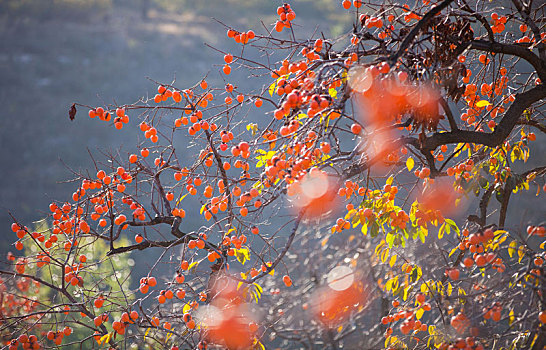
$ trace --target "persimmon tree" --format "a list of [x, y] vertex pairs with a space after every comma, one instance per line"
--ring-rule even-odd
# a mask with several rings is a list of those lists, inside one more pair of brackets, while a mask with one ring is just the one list
[[[95, 169], [74, 173], [75, 192], [70, 199], [50, 203], [50, 214], [38, 228], [14, 218], [15, 249], [2, 269], [0, 328], [5, 349], [32, 349], [80, 346], [87, 348], [262, 348], [270, 346], [288, 348], [543, 348], [546, 344], [546, 304], [544, 272], [544, 217], [531, 218], [524, 224], [510, 216], [510, 198], [522, 192], [536, 192], [536, 205], [544, 207], [540, 194], [545, 191], [543, 156], [533, 153], [533, 142], [543, 142], [546, 63], [544, 8], [530, 1], [483, 2], [468, 0], [419, 1], [411, 5], [387, 1], [341, 1], [338, 5], [354, 16], [351, 31], [335, 39], [318, 32], [300, 40], [296, 4], [278, 6], [276, 23], [255, 29], [226, 27], [227, 37], [239, 45], [237, 52], [211, 46], [220, 63], [190, 87], [157, 81], [157, 95], [122, 105], [88, 106], [76, 102], [69, 111], [72, 120], [80, 110], [106, 127], [137, 128], [143, 137], [128, 153], [112, 152], [93, 157]], [[145, 271], [118, 263], [129, 256], [138, 262], [143, 250], [157, 250], [159, 258]], [[130, 277], [140, 282], [136, 288], [129, 287]], [[244, 76], [243, 83], [235, 84], [234, 75]]]

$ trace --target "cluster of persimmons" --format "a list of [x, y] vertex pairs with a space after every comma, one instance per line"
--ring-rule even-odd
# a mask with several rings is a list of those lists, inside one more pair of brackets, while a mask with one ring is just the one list
[[[381, 49], [385, 46], [394, 51], [403, 42], [399, 33], [431, 18], [425, 14], [441, 4], [426, 0], [412, 6], [388, 6], [378, 13], [365, 8], [362, 0], [343, 0], [339, 6], [356, 13], [353, 33], [341, 38], [346, 47], [324, 37], [297, 42], [294, 35], [295, 9], [288, 3], [278, 7], [272, 30], [264, 35], [228, 28], [226, 35], [242, 47], [241, 54], [225, 53], [218, 72], [225, 84], [217, 88], [207, 76], [186, 89], [160, 83], [154, 96], [137, 104], [90, 107], [88, 115], [119, 128], [134, 128], [144, 138], [130, 154], [114, 157], [91, 173], [79, 174], [72, 199], [49, 205], [48, 228], [39, 231], [15, 221], [11, 228], [16, 236], [14, 246], [21, 256], [8, 256], [14, 270], [1, 287], [1, 336], [9, 350], [45, 348], [63, 344], [63, 339], [84, 326], [97, 344], [120, 348], [120, 336], [143, 343], [152, 338], [172, 350], [188, 345], [203, 349], [212, 344], [233, 349], [260, 348], [269, 326], [254, 309], [262, 297], [261, 279], [282, 281], [284, 290], [273, 289], [271, 296], [296, 290], [306, 283], [283, 262], [299, 224], [330, 220], [324, 236], [361, 232], [360, 238], [376, 243], [374, 262], [386, 272], [373, 284], [362, 273], [337, 261], [326, 281], [302, 307], [319, 327], [339, 331], [376, 297], [370, 288], [378, 288], [391, 302], [386, 314], [373, 321], [381, 325], [386, 347], [401, 348], [412, 342], [442, 349], [484, 349], [492, 344], [479, 330], [512, 323], [527, 311], [512, 305], [479, 276], [493, 275], [502, 280], [508, 271], [517, 271], [533, 291], [542, 289], [545, 227], [540, 222], [528, 227], [525, 240], [516, 240], [505, 226], [466, 221], [463, 226], [450, 219], [465, 212], [470, 191], [483, 193], [479, 208], [485, 210], [494, 192], [502, 202], [512, 192], [537, 184], [537, 195], [546, 189], [538, 181], [545, 171], [541, 169], [516, 176], [509, 163], [528, 161], [530, 143], [538, 138], [526, 124], [518, 129], [522, 137], [503, 140], [498, 147], [447, 141], [427, 150], [424, 143], [439, 134], [464, 130], [493, 132], [516, 98], [511, 80], [514, 73], [489, 52], [478, 55], [466, 52], [455, 55], [453, 64], [465, 65], [455, 80], [463, 87], [457, 101], [464, 105], [458, 121], [449, 114], [439, 77], [428, 64], [418, 65], [420, 50], [406, 47], [393, 63]], [[163, 273], [153, 269], [141, 277], [136, 290], [124, 290], [122, 299], [96, 281], [93, 268], [117, 255], [160, 246], [176, 262], [174, 271]], [[451, 235], [441, 248], [445, 261], [439, 274], [420, 264], [419, 257], [403, 251], [407, 244], [434, 239]], [[232, 67], [262, 69], [271, 81], [263, 90], [246, 92], [231, 80]], [[243, 48], [287, 49], [291, 53], [274, 65], [259, 64], [245, 57]], [[261, 222], [288, 206], [296, 224], [292, 232], [284, 226], [277, 230]], [[516, 20], [493, 13], [489, 22], [492, 35], [501, 35]], [[193, 158], [175, 154], [175, 136], [192, 143]], [[536, 39], [524, 22], [518, 42], [544, 44], [544, 37]], [[98, 240], [107, 241], [110, 249], [99, 257], [86, 254]], [[237, 117], [265, 112], [264, 119], [242, 126]], [[545, 326], [546, 312], [534, 310], [535, 329]], [[56, 285], [43, 276], [46, 270], [63, 277]], [[40, 300], [44, 287], [60, 297]], [[145, 110], [138, 125], [128, 115]], [[379, 42], [379, 49], [367, 49], [363, 41]], [[38, 297], [23, 297], [32, 287]], [[435, 15], [451, 21], [445, 11]], [[433, 71], [426, 77], [417, 67]], [[287, 35], [287, 42], [273, 35]], [[533, 330], [518, 328], [522, 335]], [[129, 244], [121, 239], [131, 235]], [[530, 84], [541, 85], [539, 78]]]

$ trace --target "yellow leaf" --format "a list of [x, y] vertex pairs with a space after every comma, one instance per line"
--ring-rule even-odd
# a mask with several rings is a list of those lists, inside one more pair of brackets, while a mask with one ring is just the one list
[[512, 309], [509, 313], [509, 325], [511, 325], [515, 319], [514, 312]]
[[365, 235], [367, 235], [367, 229], [368, 227], [366, 222], [361, 221], [362, 224], [361, 228], [361, 232]]
[[104, 344], [110, 343], [109, 342], [111, 338], [111, 333], [109, 333], [105, 335], [100, 338], [98, 342], [99, 345]]
[[455, 247], [450, 251], [449, 256], [450, 257], [457, 251], [459, 250], [458, 246]]
[[143, 339], [145, 341], [148, 334], [151, 328], [152, 327], [148, 327], [146, 331], [145, 332]]
[[251, 349], [256, 350], [266, 350], [264, 346], [261, 342], [256, 339], [255, 338], [253, 348]]
[[255, 135], [258, 130], [258, 125], [254, 123], [249, 123], [248, 125], [247, 123], [246, 129], [251, 131], [253, 136]]
[[447, 291], [447, 295], [450, 296], [451, 296], [452, 292], [452, 287], [451, 283], [448, 282]]
[[491, 103], [489, 101], [485, 100], [481, 100], [476, 103], [476, 107], [481, 108], [491, 105]]
[[507, 233], [507, 231], [505, 230], [496, 230], [494, 233], [495, 237], [494, 239], [496, 240], [500, 238], [503, 234]]
[[386, 180], [386, 184], [388, 185], [392, 185], [393, 181], [394, 181], [394, 177], [392, 176], [388, 176], [390, 177]]
[[440, 228], [438, 232], [438, 239], [440, 240], [442, 239], [444, 235], [444, 232], [445, 222]]
[[332, 88], [331, 87], [328, 91], [329, 95], [334, 99], [336, 99], [337, 95], [337, 90]]
[[252, 188], [254, 188], [258, 190], [261, 195], [262, 189], [263, 191], [264, 186], [261, 181], [258, 181], [252, 185]]
[[383, 239], [376, 247], [375, 249], [375, 253], [378, 257], [383, 247], [386, 243]]
[[536, 333], [531, 344], [530, 344], [529, 348], [532, 348], [534, 345], [538, 337], [538, 333]]
[[406, 301], [408, 296], [408, 294], [410, 287], [408, 286], [404, 288], [403, 300]]
[[389, 291], [394, 288], [393, 287], [398, 281], [398, 276], [394, 276], [396, 277], [389, 279], [385, 285], [385, 289], [388, 291]]
[[424, 309], [423, 308], [419, 308], [416, 313], [416, 317], [419, 321], [421, 319], [424, 313]]
[[189, 193], [186, 194], [180, 197], [176, 203], [177, 206]]
[[259, 149], [256, 151], [261, 155], [256, 156], [256, 158], [258, 161], [256, 165], [256, 168], [259, 168], [267, 164], [267, 161], [271, 159], [276, 153], [276, 151], [266, 151]]
[[250, 258], [249, 249], [245, 248], [242, 248], [238, 249], [234, 249], [236, 257], [239, 262], [244, 265], [246, 261], [250, 260]]
[[519, 255], [518, 263], [519, 261], [520, 263], [525, 255], [525, 251], [523, 250], [525, 250], [524, 246], [520, 246], [518, 249], [518, 257]]
[[188, 270], [190, 270], [194, 267], [198, 265], [200, 262], [201, 261], [196, 261], [192, 262], [188, 267]]
[[382, 251], [380, 258], [381, 258], [381, 262], [385, 263], [389, 255], [389, 250], [387, 247], [386, 249]]
[[268, 91], [271, 97], [275, 91], [276, 85], [276, 81], [272, 83], [269, 88]]
[[390, 267], [393, 267], [396, 262], [397, 256], [398, 255], [395, 255], [391, 256], [389, 263]]
[[429, 289], [427, 284], [426, 283], [422, 283], [420, 289], [422, 293], [427, 293]]
[[437, 282], [437, 287], [439, 294], [443, 296], [444, 294], [444, 286], [442, 282], [440, 281]]
[[430, 335], [435, 335], [435, 331], [436, 327], [431, 325], [431, 326], [428, 327], [428, 331]]
[[[184, 314], [189, 312], [191, 308], [190, 304], [188, 303], [186, 303], [183, 307], [182, 313]], [[149, 332], [149, 327], [148, 330]]]
[[508, 251], [509, 256], [512, 257], [515, 251], [516, 245], [517, 247], [517, 243], [515, 240], [513, 241], [509, 244]]
[[409, 171], [411, 172], [414, 166], [414, 162], [415, 163], [412, 157], [408, 157], [408, 159], [406, 161], [406, 166], [408, 170]]
[[385, 348], [387, 348], [390, 346], [388, 345], [393, 345], [397, 343], [399, 341], [397, 337], [395, 336], [389, 336], [385, 341]]

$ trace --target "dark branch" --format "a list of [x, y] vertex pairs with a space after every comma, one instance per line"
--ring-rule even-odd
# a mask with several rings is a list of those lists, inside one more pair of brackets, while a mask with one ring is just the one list
[[449, 6], [450, 3], [455, 0], [444, 0], [438, 5], [434, 7], [428, 12], [419, 21], [405, 37], [400, 46], [398, 50], [394, 54], [389, 57], [389, 63], [393, 66], [409, 47], [418, 34], [429, 22], [429, 21], [441, 11]]
[[546, 81], [546, 62], [541, 59], [525, 46], [514, 44], [495, 43], [483, 40], [475, 40], [469, 43], [472, 49], [489, 52], [506, 54], [516, 56], [522, 58], [532, 65], [542, 82]]
[[491, 147], [495, 147], [501, 144], [508, 137], [520, 118], [524, 111], [534, 103], [542, 99], [546, 98], [546, 86], [542, 84], [520, 94], [516, 94], [515, 100], [507, 110], [503, 118], [493, 132], [489, 133], [473, 131], [460, 130], [443, 133], [436, 133], [429, 137], [424, 139], [419, 148], [424, 151], [431, 151], [444, 144], [465, 143], [481, 144]]

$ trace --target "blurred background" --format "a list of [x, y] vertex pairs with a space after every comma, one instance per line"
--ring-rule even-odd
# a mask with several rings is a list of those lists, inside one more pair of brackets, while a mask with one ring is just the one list
[[[258, 33], [265, 33], [264, 25], [270, 28], [276, 17], [276, 8], [283, 2], [258, 0], [209, 0], [203, 1], [181, 0], [0, 0], [0, 140], [0, 184], [0, 254], [13, 250], [14, 237], [9, 227], [12, 222], [9, 211], [19, 220], [28, 224], [45, 217], [48, 204], [53, 200], [63, 201], [71, 196], [75, 186], [67, 182], [73, 177], [69, 168], [76, 170], [93, 169], [88, 150], [100, 159], [99, 151], [127, 153], [134, 152], [137, 139], [137, 128], [125, 128], [119, 131], [87, 117], [87, 110], [80, 108], [74, 121], [69, 120], [67, 111], [73, 102], [96, 106], [114, 103], [122, 104], [135, 102], [140, 98], [155, 94], [156, 84], [150, 80], [169, 83], [176, 79], [176, 87], [183, 88], [193, 85], [214, 69], [214, 64], [223, 64], [222, 55], [205, 46], [205, 42], [226, 51], [235, 50], [236, 44], [225, 36], [225, 27], [213, 19], [242, 30], [254, 29]], [[328, 35], [337, 35], [351, 28], [351, 20], [335, 0], [300, 0], [295, 2], [299, 36], [310, 35], [318, 29]], [[206, 78], [212, 83], [221, 76], [214, 71]], [[131, 123], [137, 123], [137, 118], [132, 118]]]
[[[134, 152], [138, 138], [136, 128], [125, 128], [119, 131], [87, 117], [87, 110], [80, 108], [74, 121], [70, 121], [67, 112], [73, 102], [96, 106], [115, 103], [122, 104], [135, 102], [140, 98], [155, 94], [156, 84], [150, 80], [169, 83], [176, 79], [175, 87], [183, 88], [193, 85], [206, 75], [209, 82], [223, 85], [219, 71], [223, 62], [221, 54], [203, 44], [207, 43], [228, 52], [236, 52], [241, 48], [231, 40], [227, 40], [225, 27], [218, 21], [242, 30], [252, 29], [262, 35], [277, 19], [276, 9], [283, 1], [248, 0], [0, 0], [0, 163], [2, 167], [0, 173], [0, 251], [2, 255], [10, 249], [15, 239], [9, 227], [12, 222], [9, 211], [21, 222], [30, 223], [45, 217], [48, 204], [53, 200], [66, 200], [74, 190], [74, 184], [66, 183], [72, 176], [69, 168], [76, 170], [93, 169], [89, 152], [101, 158], [100, 151], [125, 153]], [[351, 30], [354, 17], [342, 9], [338, 0], [295, 0], [290, 3], [296, 12], [295, 31], [298, 39], [317, 38], [321, 32], [327, 37], [335, 37]], [[544, 217], [544, 209], [535, 196], [536, 188], [512, 198], [510, 206], [511, 224], [522, 227], [532, 218]], [[232, 74], [229, 81], [236, 85], [238, 80], [247, 90], [260, 89], [261, 85], [254, 83], [250, 87], [245, 75]], [[532, 146], [531, 153], [537, 155], [546, 151], [546, 143], [539, 140]], [[533, 164], [515, 164], [516, 171], [532, 168]], [[134, 115], [130, 123], [138, 123]], [[251, 117], [267, 118], [264, 114]]]

